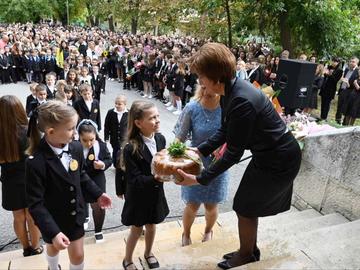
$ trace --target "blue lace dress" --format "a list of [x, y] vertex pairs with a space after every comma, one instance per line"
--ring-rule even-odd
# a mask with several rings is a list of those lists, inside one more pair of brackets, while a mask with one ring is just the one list
[[[174, 129], [175, 137], [184, 142], [187, 140], [191, 140], [191, 146], [196, 147], [205, 141], [212, 135], [214, 134], [221, 124], [221, 110], [220, 106], [214, 110], [208, 110], [202, 107], [198, 101], [190, 101], [185, 107], [178, 119]], [[207, 186], [200, 185], [192, 186], [181, 186], [181, 192], [182, 200], [186, 203], [220, 203], [226, 200], [228, 195], [228, 184], [229, 176], [227, 171], [217, 177]], [[201, 159], [205, 168], [206, 168], [211, 164], [212, 158], [210, 156]]]

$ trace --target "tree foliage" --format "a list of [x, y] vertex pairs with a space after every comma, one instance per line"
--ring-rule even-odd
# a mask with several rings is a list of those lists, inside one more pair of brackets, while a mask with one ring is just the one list
[[336, 54], [347, 56], [360, 51], [360, 0], [216, 0], [194, 0], [188, 1], [176, 0], [36, 0], [0, 0], [0, 20], [8, 22], [15, 22], [38, 21], [42, 18], [51, 17], [66, 24], [67, 20], [66, 11], [66, 3], [69, 2], [70, 22], [78, 19], [86, 21], [90, 25], [99, 25], [99, 21], [108, 21], [111, 29], [116, 21], [120, 30], [126, 30], [134, 33], [139, 32], [170, 33], [179, 32], [201, 38], [206, 38], [231, 44], [231, 40], [241, 41], [250, 36], [257, 36], [273, 44], [290, 50], [294, 57], [301, 52], [314, 53], [322, 57]]
[[46, 0], [12, 0], [8, 1], [2, 0], [0, 2], [0, 20], [13, 23], [17, 22], [24, 23], [30, 21], [37, 22], [41, 20], [39, 19], [50, 17], [52, 13], [50, 3]]

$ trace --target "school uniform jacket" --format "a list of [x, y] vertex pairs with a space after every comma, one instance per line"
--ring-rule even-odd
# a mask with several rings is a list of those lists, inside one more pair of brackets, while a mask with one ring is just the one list
[[69, 144], [69, 151], [72, 159], [77, 161], [78, 167], [71, 169], [67, 172], [58, 157], [43, 138], [40, 143], [36, 152], [26, 160], [26, 179], [30, 213], [41, 232], [47, 239], [53, 239], [61, 230], [61, 228], [70, 228], [77, 226], [82, 226], [85, 220], [85, 203], [83, 194], [85, 194], [95, 202], [103, 193], [89, 177], [84, 170], [84, 159], [82, 147], [80, 143], [74, 141]]
[[38, 100], [36, 99], [34, 100], [33, 101], [29, 103], [29, 109], [28, 107], [29, 113], [27, 114], [28, 116], [29, 117], [30, 117], [32, 113], [40, 104]]
[[[140, 226], [146, 224], [156, 224], [162, 222], [169, 213], [169, 209], [166, 200], [163, 187], [163, 183], [157, 181], [151, 173], [151, 166], [152, 156], [150, 151], [144, 143], [141, 142], [139, 152], [140, 152], [140, 156], [133, 154], [133, 148], [132, 144], [128, 144], [124, 147], [125, 175], [126, 187], [125, 202], [122, 214], [122, 223], [125, 225], [131, 225]], [[158, 152], [159, 151], [165, 148], [165, 138], [162, 134], [158, 133], [154, 135]]]
[[48, 86], [47, 84], [46, 86], [47, 96], [47, 100], [50, 100], [55, 99], [55, 95], [57, 91], [55, 87], [53, 93]]
[[105, 173], [104, 175], [105, 170], [109, 168], [112, 164], [112, 159], [109, 151], [107, 148], [106, 143], [102, 142], [103, 141], [98, 141], [99, 143], [99, 147], [100, 147], [97, 159], [100, 160], [105, 163], [105, 168], [99, 170], [94, 168], [94, 164], [93, 164], [95, 160], [93, 157], [95, 157], [94, 148], [94, 147], [90, 148], [85, 161], [85, 169], [89, 177], [96, 183], [106, 182], [105, 181]]
[[33, 108], [33, 103], [36, 102], [37, 102], [37, 100], [34, 96], [30, 94], [27, 98], [26, 101], [26, 113], [29, 117], [29, 115]]
[[99, 73], [95, 79], [94, 73], [92, 76], [91, 81], [91, 85], [93, 90], [94, 96], [94, 98], [100, 101], [100, 98], [101, 92], [105, 93], [105, 82], [106, 84], [105, 76], [100, 73]]
[[110, 109], [107, 113], [105, 120], [104, 131], [104, 136], [105, 140], [109, 140], [110, 138], [110, 143], [114, 149], [114, 147], [120, 148], [125, 140], [126, 138], [127, 132], [128, 116], [128, 112], [124, 112], [119, 123], [118, 119], [117, 114], [114, 110], [115, 109]]
[[100, 132], [101, 128], [101, 124], [100, 111], [99, 104], [98, 100], [94, 99], [91, 105], [91, 109], [90, 112], [83, 98], [81, 98], [73, 104], [74, 109], [76, 110], [79, 116], [79, 122], [83, 119], [90, 119], [94, 121], [98, 126], [98, 129]]

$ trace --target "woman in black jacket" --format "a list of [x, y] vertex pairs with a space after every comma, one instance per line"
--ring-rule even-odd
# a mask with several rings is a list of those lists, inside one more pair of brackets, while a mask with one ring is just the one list
[[340, 59], [335, 57], [332, 59], [332, 63], [325, 72], [324, 75], [324, 81], [322, 87], [320, 91], [321, 101], [321, 119], [323, 120], [327, 120], [328, 113], [330, 109], [330, 104], [332, 99], [333, 100], [335, 96], [338, 81], [341, 79], [343, 72], [340, 65]]
[[240, 249], [224, 255], [225, 261], [220, 262], [218, 266], [223, 269], [227, 269], [255, 261], [260, 259], [260, 251], [257, 246], [257, 235], [258, 217], [270, 216], [289, 210], [291, 202], [293, 182], [299, 170], [301, 161], [301, 152], [297, 142], [275, 110], [268, 98], [260, 91], [253, 87], [249, 82], [235, 79], [236, 60], [232, 53], [225, 45], [217, 43], [207, 43], [191, 58], [191, 70], [198, 75], [200, 85], [208, 91], [221, 95], [222, 119], [221, 128], [205, 142], [198, 146], [198, 150], [203, 156], [207, 156], [226, 142], [227, 146], [223, 156], [198, 176], [187, 174], [180, 170], [179, 171], [185, 179], [179, 185], [193, 185], [198, 184], [207, 185], [215, 177], [239, 162], [245, 150], [249, 149], [253, 156], [243, 176], [234, 199], [233, 208], [237, 214], [240, 243]]

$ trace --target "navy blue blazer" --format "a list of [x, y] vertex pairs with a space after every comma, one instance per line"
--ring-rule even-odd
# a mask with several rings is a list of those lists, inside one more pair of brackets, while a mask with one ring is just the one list
[[83, 150], [81, 144], [75, 141], [69, 144], [69, 152], [73, 160], [77, 161], [78, 166], [72, 170], [66, 171], [60, 160], [43, 138], [40, 143], [36, 152], [26, 160], [26, 179], [30, 213], [41, 232], [47, 239], [53, 239], [61, 230], [61, 228], [68, 228], [74, 226], [82, 226], [85, 220], [85, 206], [84, 195], [91, 197], [93, 202], [97, 200], [103, 192], [100, 189], [89, 177], [84, 170], [84, 163]]

